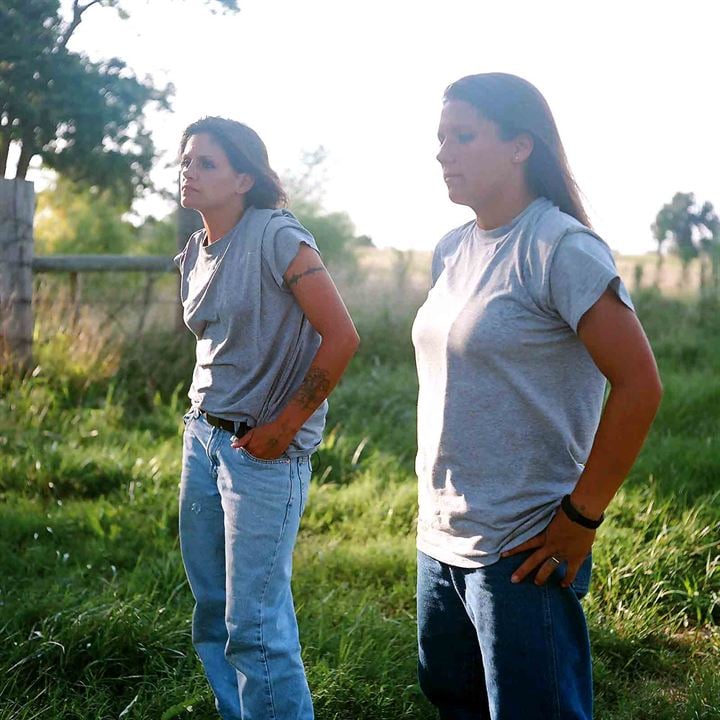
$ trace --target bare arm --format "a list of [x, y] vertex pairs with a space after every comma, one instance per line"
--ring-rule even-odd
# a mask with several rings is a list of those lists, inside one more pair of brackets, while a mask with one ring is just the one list
[[259, 458], [268, 459], [279, 457], [287, 448], [301, 427], [334, 388], [359, 345], [359, 338], [348, 312], [331, 278], [317, 253], [308, 246], [303, 244], [284, 275], [287, 284], [309, 321], [322, 338], [321, 343], [301, 386], [274, 421], [257, 427], [233, 443], [233, 447], [245, 447], [249, 453]]
[[572, 504], [584, 515], [596, 519], [600, 517], [629, 472], [644, 442], [660, 403], [662, 387], [654, 357], [644, 332], [635, 314], [621, 303], [612, 291], [607, 291], [579, 323], [578, 334], [599, 369], [607, 378], [611, 388], [585, 469], [571, 495]]
[[[598, 368], [607, 378], [611, 388], [585, 468], [570, 497], [573, 506], [584, 516], [598, 520], [628, 474], [642, 446], [658, 408], [662, 394], [662, 388], [653, 354], [643, 330], [635, 314], [622, 303], [612, 291], [607, 290], [583, 317], [578, 325], [578, 334]], [[536, 550], [520, 567], [513, 576], [513, 581], [520, 581], [533, 569], [540, 565], [535, 582], [542, 585], [556, 568], [554, 563], [545, 561], [552, 557], [567, 561], [568, 566], [563, 585], [568, 586], [574, 579], [578, 569], [589, 552], [596, 533], [571, 521], [560, 509], [545, 531], [503, 555], [510, 555], [530, 549]]]

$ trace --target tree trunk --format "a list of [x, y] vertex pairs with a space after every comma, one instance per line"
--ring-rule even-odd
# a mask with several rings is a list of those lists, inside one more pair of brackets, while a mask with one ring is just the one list
[[660, 287], [663, 259], [661, 246], [658, 242], [655, 275], [655, 280], [654, 284], [656, 288]]
[[0, 365], [8, 364], [26, 369], [31, 366], [33, 329], [32, 294], [33, 218], [35, 207], [34, 184], [20, 180], [0, 179]]
[[709, 274], [708, 261], [709, 259], [706, 253], [701, 252], [699, 259], [700, 264], [699, 273], [699, 288], [701, 297], [703, 297], [707, 294], [708, 286], [708, 278]]
[[20, 155], [18, 161], [16, 172], [16, 179], [23, 180], [25, 179], [29, 167], [30, 161], [36, 153], [36, 149], [32, 141], [31, 136], [24, 136], [22, 142]]
[[681, 256], [681, 275], [678, 284], [679, 289], [683, 290], [688, 288], [689, 280], [689, 268], [690, 260], [685, 258]]
[[634, 267], [633, 278], [634, 276], [634, 291], [637, 292], [641, 291], [644, 272], [644, 267], [642, 263], [636, 263]]
[[0, 126], [0, 179], [4, 178], [7, 170], [7, 165], [10, 146], [10, 128], [9, 125], [4, 128]]

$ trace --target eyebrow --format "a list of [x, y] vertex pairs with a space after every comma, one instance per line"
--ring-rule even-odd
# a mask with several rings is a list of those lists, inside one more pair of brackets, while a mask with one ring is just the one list
[[[205, 155], [199, 155], [195, 158], [193, 159], [215, 161], [213, 157]], [[190, 156], [187, 154], [183, 154], [180, 160], [184, 160], [188, 158]]]
[[478, 126], [476, 123], [469, 121], [460, 121], [458, 122], [450, 122], [444, 125], [440, 124], [438, 127], [438, 133], [442, 130], [453, 132], [474, 132], [478, 130]]
[[443, 130], [447, 130], [457, 132], [470, 131], [476, 129], [471, 123], [461, 122], [458, 123], [449, 123], [443, 126], [439, 126], [438, 131]]

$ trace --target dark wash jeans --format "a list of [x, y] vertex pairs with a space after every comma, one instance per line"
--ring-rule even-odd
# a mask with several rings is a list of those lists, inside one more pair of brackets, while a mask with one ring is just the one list
[[571, 588], [562, 588], [559, 583], [565, 573], [565, 564], [559, 567], [543, 587], [535, 586], [533, 573], [521, 583], [511, 584], [510, 576], [530, 554], [525, 553], [501, 560], [485, 568], [469, 569], [448, 565], [418, 551], [418, 596], [419, 681], [424, 694], [438, 708], [440, 720], [590, 720], [592, 716], [592, 676], [588, 632], [580, 600], [588, 590], [592, 564], [590, 555], [581, 567]]

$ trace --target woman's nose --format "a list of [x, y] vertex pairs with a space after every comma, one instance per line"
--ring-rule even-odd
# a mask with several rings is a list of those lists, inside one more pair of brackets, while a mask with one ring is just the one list
[[445, 164], [448, 160], [448, 153], [447, 148], [444, 142], [440, 147], [440, 148], [436, 156], [437, 161], [441, 163], [441, 164]]

